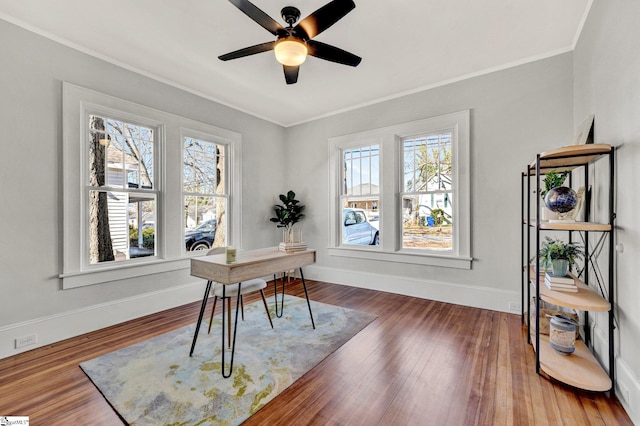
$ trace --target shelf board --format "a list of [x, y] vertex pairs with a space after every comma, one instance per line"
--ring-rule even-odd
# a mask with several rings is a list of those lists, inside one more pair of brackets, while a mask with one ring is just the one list
[[593, 291], [583, 283], [577, 282], [578, 292], [566, 292], [550, 290], [543, 282], [540, 287], [540, 296], [542, 300], [557, 305], [584, 311], [589, 311], [608, 312], [611, 308], [610, 303]]
[[[540, 220], [539, 223], [540, 229], [545, 230], [574, 231], [586, 231], [607, 232], [612, 230], [612, 226], [609, 224], [593, 222], [583, 222], [579, 221], [571, 222], [552, 222]], [[524, 220], [524, 222], [530, 226], [535, 227], [539, 222], [534, 219]]]
[[[540, 335], [540, 366], [543, 371], [550, 376], [562, 382], [575, 387], [586, 390], [602, 392], [611, 390], [612, 384], [611, 379], [599, 363], [593, 354], [591, 353], [582, 340], [576, 340], [575, 345], [576, 347], [575, 352], [568, 356], [558, 354], [550, 345], [548, 335]], [[531, 339], [535, 351], [535, 335], [532, 335]]]
[[[586, 144], [582, 145], [573, 145], [560, 148], [552, 151], [544, 152], [540, 154], [540, 165], [541, 175], [553, 170], [559, 171], [572, 170], [578, 166], [582, 166], [593, 162], [612, 151], [612, 146], [607, 144]], [[534, 162], [528, 167], [529, 175], [536, 175], [536, 162]]]
[[[540, 298], [545, 301], [557, 305], [583, 311], [608, 312], [611, 308], [610, 303], [604, 298], [595, 292], [579, 279], [574, 276], [575, 281], [578, 288], [578, 292], [565, 292], [552, 290], [548, 288], [544, 282], [544, 274], [540, 274]], [[530, 279], [531, 283], [535, 288], [535, 275], [532, 268], [530, 268]]]

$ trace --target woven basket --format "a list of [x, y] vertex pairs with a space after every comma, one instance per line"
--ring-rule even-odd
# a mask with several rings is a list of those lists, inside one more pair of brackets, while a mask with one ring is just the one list
[[[568, 312], [566, 308], [561, 308], [547, 302], [541, 301], [540, 312], [540, 317], [539, 321], [540, 325], [540, 334], [549, 335], [550, 331], [550, 321], [553, 316], [557, 314], [562, 314], [578, 322], [579, 322], [579, 318], [575, 311], [569, 310]], [[536, 307], [535, 302], [535, 298], [532, 297], [530, 305], [530, 327], [533, 333], [535, 333], [536, 326], [535, 321], [535, 313]], [[579, 337], [580, 328], [576, 326], [576, 339], [580, 338]]]

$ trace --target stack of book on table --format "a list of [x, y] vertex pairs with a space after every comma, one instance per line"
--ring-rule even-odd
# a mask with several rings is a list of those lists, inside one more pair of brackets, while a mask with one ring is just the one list
[[569, 275], [565, 276], [555, 276], [547, 272], [545, 275], [545, 283], [548, 288], [555, 291], [573, 292], [577, 292], [578, 288], [573, 277]]
[[308, 250], [307, 249], [307, 247], [306, 243], [302, 242], [292, 243], [287, 243], [281, 242], [279, 245], [279, 250], [282, 251], [289, 253]]

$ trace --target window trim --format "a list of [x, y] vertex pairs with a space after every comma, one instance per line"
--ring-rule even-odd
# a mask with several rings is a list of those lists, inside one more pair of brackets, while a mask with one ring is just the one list
[[[59, 275], [63, 289], [67, 289], [166, 272], [189, 269], [191, 257], [203, 254], [194, 252], [185, 252], [182, 217], [182, 145], [181, 136], [183, 129], [216, 137], [229, 145], [229, 177], [232, 190], [228, 206], [231, 223], [227, 230], [230, 242], [241, 241], [241, 165], [242, 139], [240, 134], [105, 94], [66, 82], [62, 82], [63, 101], [62, 122], [63, 149], [62, 158], [62, 271]], [[88, 124], [84, 119], [87, 109], [111, 113], [115, 112], [115, 116], [137, 124], [141, 118], [144, 126], [154, 122], [158, 132], [154, 155], [155, 162], [154, 183], [157, 189], [157, 205], [156, 228], [158, 232], [156, 243], [156, 256], [129, 260], [124, 263], [109, 262], [88, 267], [83, 262], [82, 258], [87, 249], [85, 218], [87, 207], [83, 205], [83, 193], [87, 188], [85, 177], [88, 166], [84, 158], [83, 135], [88, 132]]]
[[[329, 139], [329, 215], [330, 229], [328, 245], [329, 254], [335, 256], [466, 269], [470, 269], [472, 260], [471, 253], [470, 157], [470, 110], [464, 110], [448, 114], [332, 138]], [[455, 249], [452, 253], [425, 252], [402, 248], [401, 239], [401, 224], [396, 220], [401, 202], [399, 195], [402, 191], [403, 171], [401, 166], [402, 152], [401, 139], [422, 134], [437, 132], [444, 129], [454, 129], [457, 135], [455, 144], [452, 149], [456, 187], [458, 199], [454, 205], [457, 215], [457, 226], [454, 245]], [[380, 220], [382, 233], [380, 246], [357, 246], [341, 244], [339, 227], [340, 221], [338, 207], [340, 200], [340, 152], [344, 149], [375, 143], [380, 144]], [[394, 172], [385, 174], [385, 170]]]

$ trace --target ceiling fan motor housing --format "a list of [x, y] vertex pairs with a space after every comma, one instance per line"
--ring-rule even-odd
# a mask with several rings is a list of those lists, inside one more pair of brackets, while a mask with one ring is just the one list
[[285, 6], [281, 11], [281, 15], [285, 22], [286, 22], [291, 28], [295, 22], [297, 22], [301, 15], [300, 10], [295, 7], [291, 6]]

